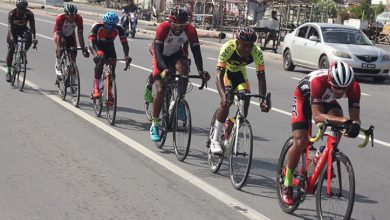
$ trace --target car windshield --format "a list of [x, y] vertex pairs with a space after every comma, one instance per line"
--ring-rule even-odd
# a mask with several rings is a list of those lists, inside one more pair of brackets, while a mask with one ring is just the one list
[[324, 40], [327, 43], [348, 44], [361, 45], [372, 45], [371, 41], [359, 30], [352, 29], [348, 28], [322, 27], [322, 31]]

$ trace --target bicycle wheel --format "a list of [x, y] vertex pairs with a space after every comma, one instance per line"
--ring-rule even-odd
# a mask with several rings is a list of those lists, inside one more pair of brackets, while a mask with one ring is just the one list
[[[117, 89], [115, 79], [114, 80], [111, 76], [110, 78], [110, 84], [105, 93], [106, 97], [107, 115], [107, 119], [110, 125], [114, 125], [115, 123], [116, 114], [117, 106], [117, 98], [118, 100], [117, 93]], [[112, 96], [112, 101], [110, 100], [109, 99], [110, 90], [111, 90]]]
[[[253, 139], [251, 126], [249, 122], [245, 119], [243, 119], [239, 126], [238, 133], [233, 143], [231, 152], [230, 157], [230, 176], [233, 187], [238, 190], [242, 188], [245, 184], [249, 175], [250, 170], [251, 166], [253, 149]], [[232, 136], [234, 133], [232, 131]]]
[[20, 71], [18, 75], [19, 80], [20, 82], [20, 86], [19, 90], [22, 91], [23, 91], [25, 83], [26, 77], [26, 70], [27, 72], [26, 64], [27, 59], [25, 54], [23, 53], [21, 53], [20, 62]]
[[[100, 117], [102, 112], [103, 106], [103, 95], [101, 95], [100, 98], [92, 98], [93, 102], [95, 115], [98, 117]], [[104, 81], [102, 78], [100, 81], [100, 88], [101, 94], [105, 94], [104, 91]]]
[[21, 56], [17, 53], [19, 52], [15, 52], [14, 54], [13, 61], [14, 62], [12, 66], [11, 81], [11, 86], [15, 86], [15, 82], [17, 87], [19, 83], [19, 76], [21, 67], [19, 57]]
[[214, 133], [214, 127], [218, 110], [214, 112], [214, 114], [210, 123], [210, 126], [209, 133], [206, 144], [208, 156], [208, 162], [210, 170], [214, 173], [218, 172], [221, 165], [223, 161], [224, 157], [224, 155], [222, 154], [216, 154], [212, 153], [210, 149], [211, 139]]
[[[295, 211], [298, 207], [300, 205], [300, 201], [301, 195], [303, 189], [299, 188], [302, 186], [294, 186], [293, 199], [294, 197], [294, 204], [290, 206], [287, 205], [283, 202], [282, 197], [282, 193], [284, 188], [284, 184], [287, 162], [287, 154], [293, 143], [293, 139], [291, 136], [285, 143], [280, 154], [277, 169], [276, 182], [276, 186], [277, 190], [276, 191], [279, 204], [282, 210], [287, 213], [291, 213]], [[296, 168], [293, 172], [293, 179], [299, 179], [302, 175], [305, 165], [305, 154], [303, 153], [297, 167]]]
[[78, 107], [80, 99], [80, 78], [78, 68], [76, 64], [74, 63], [72, 67], [73, 72], [74, 73], [70, 74], [69, 86], [71, 94], [71, 99], [73, 106]]
[[154, 142], [154, 143], [157, 148], [161, 148], [163, 147], [166, 140], [168, 130], [168, 126], [167, 122], [169, 117], [169, 113], [167, 103], [166, 98], [165, 96], [163, 106], [161, 110], [161, 115], [158, 127], [159, 128], [160, 138], [160, 142]]
[[188, 154], [191, 142], [191, 137], [192, 127], [191, 114], [190, 109], [188, 103], [185, 99], [180, 99], [176, 105], [175, 110], [175, 115], [173, 125], [173, 139], [176, 156], [179, 161], [184, 161]]
[[[153, 101], [152, 103], [148, 103], [144, 102], [144, 104], [145, 114], [148, 120], [151, 121], [152, 119], [153, 105]], [[152, 89], [152, 97], [155, 97], [155, 90]], [[145, 86], [149, 84], [149, 78], [148, 76]]]
[[61, 79], [59, 82], [59, 87], [58, 85], [59, 90], [58, 91], [60, 96], [62, 100], [65, 100], [67, 93], [67, 84], [68, 78], [67, 80], [68, 72], [69, 68], [67, 68], [67, 64], [66, 59], [62, 58], [62, 63], [60, 64], [61, 74], [62, 72]]
[[346, 155], [340, 152], [336, 152], [333, 158], [332, 167], [332, 171], [330, 183], [330, 192], [327, 191], [328, 182], [327, 173], [327, 169], [328, 165], [327, 162], [322, 171], [319, 180], [317, 188], [316, 197], [316, 203], [317, 215], [319, 219], [350, 219], [352, 212], [354, 204], [355, 190], [355, 180], [354, 173], [352, 165], [350, 161]]

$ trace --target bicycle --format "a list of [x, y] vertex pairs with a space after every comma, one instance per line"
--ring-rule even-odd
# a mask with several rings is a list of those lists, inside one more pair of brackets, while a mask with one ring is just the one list
[[[312, 194], [316, 194], [316, 211], [319, 219], [332, 219], [337, 218], [350, 219], [354, 205], [355, 189], [355, 178], [353, 168], [350, 160], [345, 154], [339, 151], [339, 143], [338, 138], [343, 132], [344, 126], [334, 125], [327, 122], [317, 124], [318, 130], [317, 135], [311, 139], [306, 149], [302, 154], [298, 167], [293, 172], [294, 200], [294, 204], [290, 206], [286, 205], [282, 199], [282, 192], [284, 185], [284, 181], [286, 170], [286, 155], [293, 142], [292, 136], [287, 140], [282, 149], [278, 163], [276, 180], [277, 184], [277, 195], [280, 207], [285, 213], [293, 213], [305, 199], [307, 193]], [[319, 151], [320, 155], [315, 156], [319, 160], [310, 157], [310, 151], [315, 149], [312, 144], [316, 142], [325, 135], [328, 140], [322, 153]], [[358, 145], [360, 149], [364, 147], [368, 144], [370, 136], [373, 146], [373, 133], [374, 127], [370, 126], [367, 130], [359, 129], [365, 136], [364, 143]], [[341, 202], [347, 200], [347, 205], [345, 209], [345, 213], [335, 213], [329, 209], [334, 208], [340, 210]], [[324, 134], [324, 133], [328, 126], [331, 128], [331, 132]], [[310, 163], [315, 163], [310, 166]], [[310, 177], [311, 172], [313, 173]]]
[[85, 48], [75, 48], [73, 47], [69, 48], [61, 47], [62, 54], [60, 64], [61, 75], [58, 81], [59, 96], [64, 100], [65, 100], [67, 93], [67, 88], [70, 88], [71, 94], [72, 94], [71, 99], [73, 106], [78, 107], [80, 99], [80, 77], [78, 69], [76, 62], [71, 59], [71, 54], [78, 50], [82, 50]]
[[[167, 93], [163, 101], [163, 106], [161, 110], [160, 118], [159, 123], [159, 131], [161, 139], [160, 142], [155, 142], [156, 147], [161, 148], [164, 146], [168, 132], [173, 132], [173, 136], [174, 148], [176, 156], [179, 161], [184, 161], [188, 154], [190, 146], [191, 138], [192, 125], [190, 109], [189, 105], [184, 96], [189, 91], [186, 91], [183, 84], [185, 79], [194, 78], [202, 79], [202, 84], [199, 88], [199, 90], [202, 90], [206, 84], [207, 81], [202, 78], [202, 76], [196, 75], [183, 76], [181, 75], [176, 75], [170, 78], [167, 83]], [[184, 114], [179, 114], [179, 104], [184, 108]], [[146, 114], [148, 114], [149, 108], [146, 109]], [[185, 115], [181, 119], [180, 115]], [[152, 105], [148, 105], [148, 107], [152, 107]]]
[[[91, 98], [93, 101], [95, 115], [100, 118], [103, 108], [103, 103], [106, 107], [107, 115], [107, 119], [110, 125], [114, 125], [116, 116], [117, 104], [118, 97], [117, 96], [117, 90], [115, 78], [117, 77], [113, 74], [111, 62], [116, 60], [117, 61], [126, 61], [126, 59], [121, 59], [109, 58], [104, 60], [105, 67], [101, 77], [99, 85], [101, 94], [100, 98]], [[124, 71], [128, 70], [130, 66], [130, 62], [127, 62]], [[109, 99], [111, 95], [112, 100]]]
[[[19, 35], [14, 43], [15, 47], [15, 51], [13, 55], [13, 63], [11, 67], [12, 68], [11, 81], [11, 85], [13, 86], [17, 85], [16, 87], [20, 86], [19, 91], [23, 91], [25, 83], [26, 77], [27, 68], [26, 67], [27, 63], [27, 59], [26, 54], [24, 51], [26, 40], [25, 36], [26, 34], [25, 32], [21, 38]], [[34, 44], [32, 49], [37, 49], [36, 44]]]
[[208, 162], [210, 170], [214, 173], [218, 172], [223, 161], [224, 157], [229, 157], [229, 166], [231, 183], [235, 189], [239, 190], [244, 186], [248, 178], [251, 166], [253, 149], [253, 139], [251, 126], [244, 113], [244, 106], [245, 100], [254, 97], [266, 99], [269, 106], [271, 106], [271, 92], [264, 96], [256, 94], [244, 93], [238, 93], [234, 93], [234, 103], [237, 107], [237, 110], [235, 114], [233, 126], [229, 136], [225, 138], [225, 134], [221, 134], [220, 142], [223, 153], [212, 153], [210, 149], [211, 139], [214, 134], [214, 126], [218, 111], [215, 112], [211, 121], [209, 135], [206, 144], [208, 156]]

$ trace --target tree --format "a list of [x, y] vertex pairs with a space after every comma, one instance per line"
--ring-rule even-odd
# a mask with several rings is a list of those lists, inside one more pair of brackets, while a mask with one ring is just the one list
[[315, 5], [317, 9], [318, 9], [320, 13], [326, 13], [324, 14], [328, 17], [335, 18], [337, 15], [337, 4], [332, 0], [322, 0], [317, 1], [316, 5]]

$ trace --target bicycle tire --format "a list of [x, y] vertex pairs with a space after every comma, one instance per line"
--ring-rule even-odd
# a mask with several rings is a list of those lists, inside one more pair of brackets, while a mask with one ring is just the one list
[[[93, 102], [95, 115], [98, 117], [101, 117], [101, 115], [103, 107], [103, 98], [102, 98], [103, 96], [98, 97], [100, 98], [92, 98]], [[99, 84], [101, 93], [104, 94], [104, 81], [105, 80], [101, 79]]]
[[[152, 103], [148, 103], [144, 102], [144, 108], [146, 117], [150, 122], [152, 121], [153, 107], [153, 101]], [[149, 78], [148, 76], [145, 84], [145, 88], [149, 83]], [[155, 97], [155, 90], [152, 89], [152, 97]]]
[[[14, 54], [13, 61], [14, 62], [12, 66], [11, 82], [11, 86], [15, 86], [15, 82], [19, 81], [20, 66], [19, 57], [21, 57], [16, 54], [19, 52], [15, 52]], [[16, 48], [15, 49], [16, 51]]]
[[[27, 59], [25, 54], [23, 53], [21, 53], [21, 64], [20, 62], [21, 67], [20, 71], [18, 75], [19, 78], [21, 74], [22, 79], [21, 77], [21, 84], [19, 90], [22, 91], [23, 91], [25, 83], [26, 77], [27, 68], [25, 67], [27, 66], [26, 63]], [[21, 71], [22, 70], [24, 71]]]
[[224, 158], [224, 155], [222, 154], [216, 154], [212, 153], [210, 149], [211, 139], [214, 133], [214, 127], [218, 110], [217, 109], [213, 115], [211, 122], [210, 121], [209, 133], [206, 144], [208, 157], [208, 161], [209, 167], [211, 172], [216, 173], [218, 172], [220, 168]]
[[[176, 105], [175, 110], [175, 115], [173, 129], [173, 136], [174, 148], [176, 156], [179, 161], [184, 161], [187, 156], [189, 152], [191, 141], [192, 124], [190, 108], [188, 102], [184, 99], [180, 99]], [[179, 106], [181, 103], [184, 107], [185, 111], [185, 120], [179, 120], [180, 115], [179, 114]], [[184, 134], [182, 138], [180, 138], [180, 134]], [[185, 134], [187, 134], [187, 137], [185, 137]], [[180, 124], [183, 123], [183, 126]]]
[[[117, 107], [117, 99], [118, 101], [117, 92], [116, 81], [111, 76], [110, 78], [110, 87], [111, 88], [107, 88], [105, 94], [106, 95], [107, 119], [110, 125], [114, 125], [115, 123]], [[108, 105], [109, 95], [109, 89], [111, 89], [112, 94], [113, 98], [114, 101], [112, 105]]]
[[[229, 167], [231, 183], [235, 189], [239, 190], [245, 185], [247, 180], [249, 176], [252, 160], [253, 150], [253, 136], [251, 126], [248, 120], [244, 119], [236, 132], [238, 132], [238, 139], [234, 139], [231, 150]], [[237, 141], [237, 151], [233, 148]]]
[[75, 62], [72, 67], [73, 71], [73, 74], [70, 74], [69, 86], [71, 94], [71, 99], [73, 106], [78, 107], [80, 99], [80, 77], [78, 68]]
[[[331, 197], [330, 198], [327, 192], [327, 174], [328, 160], [326, 163], [321, 172], [316, 193], [316, 205], [317, 215], [319, 219], [341, 219], [350, 219], [353, 210], [355, 194], [355, 178], [353, 168], [351, 163], [348, 157], [344, 154], [340, 152], [336, 152], [332, 159], [332, 169], [334, 169], [334, 177], [332, 173], [331, 182], [331, 191], [336, 190], [336, 194], [331, 193]], [[324, 211], [324, 207], [327, 203], [330, 209], [334, 208], [340, 211], [340, 207], [334, 204], [334, 202], [340, 203], [346, 200], [348, 200], [346, 207], [345, 213], [332, 213], [329, 211]], [[349, 183], [348, 185], [350, 190], [346, 197], [346, 187], [341, 187], [342, 189], [342, 194], [340, 191], [340, 187], [341, 185], [345, 186], [347, 179]], [[344, 165], [345, 170], [341, 170], [342, 167], [339, 165]], [[332, 183], [335, 183], [335, 187], [332, 186]], [[344, 176], [343, 177], [343, 173], [348, 175]]]
[[11, 78], [11, 86], [15, 86], [16, 79], [17, 79], [19, 74], [15, 67], [13, 65], [12, 69]]
[[62, 100], [65, 100], [66, 99], [67, 91], [67, 86], [66, 84], [68, 80], [68, 72], [66, 72], [70, 69], [67, 67], [68, 65], [66, 58], [63, 57], [65, 56], [63, 53], [61, 60], [60, 68], [61, 70], [61, 81], [59, 81], [59, 87], [58, 85], [59, 90], [58, 91], [60, 96]]
[[[293, 142], [293, 138], [291, 136], [285, 143], [280, 154], [277, 168], [276, 181], [276, 186], [277, 190], [276, 191], [279, 205], [282, 210], [287, 213], [292, 213], [299, 207], [300, 203], [300, 199], [298, 199], [300, 196], [301, 190], [299, 187], [295, 187], [294, 196], [294, 204], [290, 206], [286, 205], [283, 201], [282, 198], [282, 194], [284, 187], [285, 172], [287, 160], [287, 155], [288, 151], [292, 146]], [[298, 166], [296, 168], [293, 172], [293, 178], [295, 178], [299, 176], [300, 175], [302, 170], [305, 166], [305, 155], [303, 152], [300, 162], [298, 162]]]
[[160, 141], [158, 142], [154, 142], [154, 143], [157, 148], [161, 148], [164, 146], [166, 139], [168, 130], [168, 126], [167, 122], [169, 117], [169, 104], [167, 104], [167, 101], [165, 96], [163, 103], [163, 106], [161, 110], [161, 115], [158, 127], [159, 127], [160, 139]]

